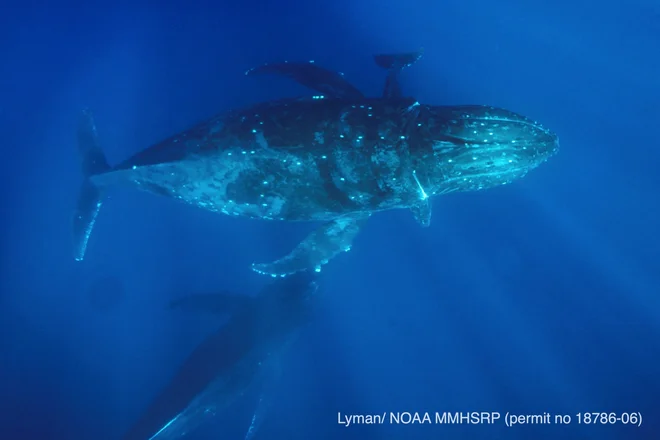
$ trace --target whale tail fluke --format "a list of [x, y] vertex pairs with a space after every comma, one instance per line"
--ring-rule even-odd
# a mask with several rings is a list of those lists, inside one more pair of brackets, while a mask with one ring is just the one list
[[391, 54], [380, 54], [374, 55], [374, 59], [377, 65], [382, 68], [388, 70], [388, 74], [383, 93], [383, 98], [397, 99], [402, 97], [402, 93], [398, 78], [400, 72], [405, 68], [410, 66], [419, 60], [422, 56], [424, 51], [422, 48], [414, 52]]
[[96, 129], [92, 115], [90, 111], [84, 110], [80, 121], [77, 135], [78, 147], [82, 162], [83, 181], [81, 185], [77, 203], [73, 218], [74, 259], [78, 261], [83, 260], [90, 236], [95, 222], [103, 202], [103, 196], [100, 189], [91, 181], [91, 177], [111, 169], [99, 144]]
[[400, 70], [413, 64], [421, 58], [424, 52], [423, 48], [421, 48], [414, 52], [391, 54], [380, 54], [374, 55], [374, 60], [379, 67], [389, 70], [390, 69], [396, 69]]

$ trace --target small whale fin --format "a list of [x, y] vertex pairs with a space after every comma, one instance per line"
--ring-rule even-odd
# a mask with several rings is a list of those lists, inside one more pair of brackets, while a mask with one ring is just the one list
[[77, 137], [79, 153], [82, 159], [83, 180], [79, 193], [76, 209], [74, 213], [73, 221], [74, 257], [78, 262], [83, 260], [90, 236], [95, 222], [103, 202], [103, 196], [97, 186], [92, 183], [90, 177], [110, 170], [104, 154], [99, 144], [95, 125], [91, 112], [84, 110], [79, 125]]
[[359, 213], [351, 215], [343, 216], [323, 225], [311, 233], [286, 256], [271, 263], [255, 264], [251, 265], [254, 271], [274, 277], [289, 275], [298, 272], [308, 270], [320, 271], [322, 266], [341, 252], [350, 250], [352, 241], [369, 218], [370, 213]]
[[302, 85], [332, 98], [347, 99], [359, 99], [365, 97], [362, 93], [345, 79], [342, 74], [326, 69], [312, 62], [302, 63], [281, 62], [277, 63], [266, 64], [246, 71], [245, 75], [264, 74], [278, 74], [292, 79]]
[[187, 296], [174, 300], [169, 303], [169, 308], [172, 309], [178, 308], [186, 310], [208, 312], [218, 314], [224, 314], [231, 313], [252, 303], [254, 298], [246, 295], [240, 295], [227, 292], [210, 294], [196, 294]]
[[421, 226], [426, 227], [430, 225], [431, 221], [432, 211], [429, 197], [425, 199], [419, 201], [411, 206], [410, 209], [415, 219]]
[[415, 52], [396, 54], [379, 54], [374, 56], [374, 59], [377, 65], [384, 69], [388, 70], [388, 74], [383, 93], [383, 98], [391, 99], [402, 98], [402, 93], [398, 78], [399, 74], [403, 69], [412, 65], [422, 57], [423, 53], [423, 48], [421, 48]]

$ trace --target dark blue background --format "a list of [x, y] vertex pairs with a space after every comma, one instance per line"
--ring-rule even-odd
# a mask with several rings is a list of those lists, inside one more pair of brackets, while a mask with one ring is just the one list
[[[171, 298], [213, 288], [255, 293], [266, 280], [249, 271], [249, 263], [282, 256], [314, 226], [250, 221], [219, 216], [147, 194], [117, 190], [103, 207], [85, 263], [77, 264], [71, 259], [70, 218], [81, 178], [74, 134], [80, 109], [88, 105], [93, 111], [111, 164], [218, 111], [306, 91], [281, 79], [243, 77], [245, 69], [270, 61], [311, 59], [338, 71], [371, 96], [380, 93], [385, 76], [372, 62], [372, 53], [426, 49], [424, 59], [403, 74], [405, 91], [423, 102], [449, 104], [479, 103], [506, 107], [543, 122], [560, 134], [561, 153], [517, 183], [476, 194], [455, 194], [435, 199], [432, 227], [420, 229], [409, 212], [383, 212], [371, 220], [350, 251], [324, 269], [323, 313], [289, 354], [278, 390], [278, 402], [262, 429], [261, 438], [303, 439], [574, 438], [613, 439], [660, 438], [660, 216], [658, 192], [660, 188], [660, 6], [653, 0], [612, 1], [590, 0], [332, 1], [263, 0], [239, 2], [5, 2], [0, 20], [0, 129], [2, 144], [2, 271], [0, 279], [0, 439], [118, 439], [190, 351], [215, 326], [212, 318], [172, 314], [163, 307]], [[643, 427], [553, 426], [506, 428], [502, 426], [338, 427], [337, 412], [362, 414], [389, 411], [485, 411], [568, 414], [585, 411], [640, 411], [644, 418]], [[242, 438], [253, 408], [238, 404], [235, 416], [199, 432], [197, 438]], [[108, 275], [119, 279], [127, 291], [114, 305], [100, 309], [89, 304], [89, 284]]]

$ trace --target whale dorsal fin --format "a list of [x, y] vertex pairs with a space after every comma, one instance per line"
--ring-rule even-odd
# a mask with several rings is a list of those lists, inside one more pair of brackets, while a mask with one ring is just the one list
[[219, 293], [196, 294], [187, 296], [171, 301], [169, 305], [171, 309], [179, 308], [188, 310], [207, 312], [215, 314], [230, 314], [253, 303], [255, 299], [246, 295], [240, 295], [228, 292], [217, 292]]

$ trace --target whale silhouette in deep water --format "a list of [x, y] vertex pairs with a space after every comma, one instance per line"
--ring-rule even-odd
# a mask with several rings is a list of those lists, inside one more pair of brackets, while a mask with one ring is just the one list
[[420, 59], [421, 51], [407, 54], [376, 55], [376, 63], [389, 71], [382, 98], [367, 98], [339, 74], [312, 63], [281, 63], [269, 64], [247, 71], [247, 75], [275, 73], [287, 76], [321, 93], [315, 96], [266, 102], [214, 117], [142, 151], [114, 167], [109, 166], [100, 147], [91, 113], [84, 112], [78, 135], [84, 176], [74, 220], [75, 259], [82, 260], [107, 187], [122, 184], [169, 197], [215, 212], [241, 217], [289, 221], [317, 221], [323, 223], [287, 255], [271, 263], [253, 264], [254, 271], [276, 277], [306, 270], [321, 271], [321, 266], [343, 251], [349, 250], [353, 240], [372, 213], [394, 209], [410, 209], [420, 224], [429, 226], [431, 217], [430, 197], [454, 192], [482, 190], [509, 183], [524, 176], [557, 152], [559, 145], [557, 135], [533, 120], [504, 109], [481, 105], [438, 106], [421, 104], [414, 99], [402, 97], [398, 78], [401, 70]]
[[273, 280], [255, 296], [237, 295], [226, 293], [187, 296], [170, 304], [174, 308], [229, 314], [228, 322], [198, 345], [184, 362], [170, 381], [152, 401], [124, 435], [121, 440], [173, 440], [189, 434], [206, 420], [225, 409], [238, 398], [255, 387], [259, 387], [259, 397], [245, 439], [249, 440], [256, 434], [274, 400], [273, 382], [280, 370], [280, 360], [285, 351], [295, 340], [301, 329], [312, 319], [319, 288], [316, 274], [312, 272], [302, 272], [286, 278]]

